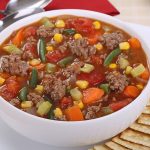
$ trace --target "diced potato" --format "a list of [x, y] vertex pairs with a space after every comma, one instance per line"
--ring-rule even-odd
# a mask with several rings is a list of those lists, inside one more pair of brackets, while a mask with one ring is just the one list
[[39, 65], [41, 62], [39, 59], [31, 59], [33, 60], [29, 61], [29, 64], [33, 66]]
[[43, 116], [47, 114], [50, 110], [52, 105], [49, 101], [45, 101], [41, 103], [38, 108], [37, 113], [39, 116]]
[[57, 20], [55, 24], [56, 27], [59, 28], [64, 28], [65, 26], [65, 22], [62, 20]]
[[31, 108], [33, 106], [33, 102], [31, 101], [23, 101], [21, 104], [21, 108], [25, 109], [26, 108]]
[[127, 75], [131, 73], [131, 71], [133, 68], [131, 66], [127, 66], [125, 72]]
[[63, 35], [58, 33], [57, 32], [54, 36], [54, 40], [58, 43], [61, 43], [63, 40]]
[[35, 91], [41, 94], [43, 93], [44, 87], [41, 85], [37, 85], [35, 89]]
[[131, 74], [133, 77], [137, 77], [141, 75], [145, 70], [145, 66], [144, 68], [143, 64], [141, 64], [131, 70]]
[[141, 84], [137, 84], [136, 86], [139, 90], [143, 90], [144, 86]]
[[54, 50], [53, 46], [47, 46], [46, 49], [48, 51], [53, 51]]
[[84, 80], [78, 80], [77, 79], [76, 84], [80, 89], [86, 89], [88, 87], [89, 83], [88, 81]]
[[63, 114], [61, 109], [60, 108], [56, 108], [54, 111], [54, 114], [56, 118], [58, 118], [62, 116]]
[[84, 107], [84, 105], [82, 101], [74, 101], [74, 105], [76, 105], [81, 109], [85, 108]]
[[77, 34], [74, 35], [74, 39], [81, 39], [82, 37], [82, 35], [77, 33]]
[[103, 49], [103, 45], [100, 43], [99, 43], [95, 45], [95, 48], [99, 51], [101, 51]]
[[130, 45], [129, 42], [123, 42], [119, 44], [119, 48], [122, 50], [129, 50], [130, 49]]
[[4, 84], [3, 83], [5, 82], [5, 79], [1, 77], [0, 78], [0, 86]]
[[82, 100], [83, 96], [83, 95], [79, 89], [77, 88], [72, 89], [70, 90], [70, 94], [73, 100], [78, 101]]
[[101, 27], [101, 23], [99, 21], [95, 21], [94, 20], [93, 25], [95, 29], [100, 29]]
[[109, 66], [110, 69], [116, 69], [117, 68], [117, 64], [113, 63], [112, 62]]
[[82, 72], [89, 73], [95, 69], [95, 67], [93, 65], [85, 63], [85, 65], [81, 68], [80, 69]]

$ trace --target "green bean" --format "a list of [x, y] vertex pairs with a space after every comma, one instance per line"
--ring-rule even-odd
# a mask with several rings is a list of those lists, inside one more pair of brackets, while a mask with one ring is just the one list
[[60, 67], [67, 67], [65, 66], [73, 61], [73, 56], [68, 56], [70, 57], [67, 57], [59, 61], [58, 64]]
[[103, 115], [107, 115], [113, 113], [113, 110], [108, 106], [106, 107], [102, 107], [101, 111], [105, 114]]
[[20, 91], [19, 96], [20, 101], [27, 101], [28, 88], [27, 87], [23, 87]]
[[46, 62], [46, 57], [45, 56], [46, 52], [46, 48], [45, 41], [43, 38], [40, 38], [38, 44], [38, 50], [41, 61], [44, 63]]
[[33, 68], [32, 70], [31, 77], [29, 81], [29, 84], [31, 88], [35, 88], [37, 84], [38, 80], [38, 73], [36, 68]]
[[117, 49], [113, 50], [106, 58], [104, 62], [104, 66], [108, 66], [112, 61], [115, 57], [121, 53], [121, 51], [118, 47]]
[[74, 29], [64, 29], [63, 34], [70, 35], [74, 35], [76, 32], [76, 30]]
[[109, 86], [109, 84], [101, 84], [99, 87], [104, 90], [104, 91], [107, 95], [110, 91]]

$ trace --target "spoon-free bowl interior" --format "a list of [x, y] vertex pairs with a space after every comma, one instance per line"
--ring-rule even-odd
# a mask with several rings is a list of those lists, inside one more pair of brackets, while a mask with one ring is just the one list
[[[33, 140], [44, 143], [56, 146], [80, 146], [92, 144], [105, 140], [114, 136], [122, 131], [127, 128], [130, 124], [134, 122], [141, 113], [149, 98], [149, 93], [150, 83], [149, 81], [147, 85], [141, 94], [130, 104], [124, 108], [110, 115], [96, 119], [91, 120], [87, 121], [73, 122], [66, 122], [54, 121], [41, 118], [28, 114], [18, 109], [11, 105], [2, 98], [0, 98], [0, 116], [8, 125], [19, 133]], [[57, 11], [52, 11], [41, 13], [28, 17], [17, 22], [11, 25], [0, 33], [0, 44], [15, 30], [19, 28], [34, 22], [45, 16], [50, 17], [67, 14], [88, 17], [103, 21], [114, 25], [124, 30], [128, 33], [138, 38], [141, 42], [147, 56], [147, 59], [150, 60], [150, 52], [148, 48], [144, 42], [139, 35], [129, 28], [125, 23], [106, 15], [95, 12], [83, 10], [55, 10]]]

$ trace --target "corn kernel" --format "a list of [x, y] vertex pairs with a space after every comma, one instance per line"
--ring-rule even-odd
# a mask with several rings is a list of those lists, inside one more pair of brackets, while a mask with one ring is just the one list
[[60, 108], [56, 108], [54, 111], [54, 114], [56, 118], [58, 118], [62, 116], [63, 114], [61, 109]]
[[103, 49], [103, 45], [100, 43], [99, 43], [95, 45], [95, 48], [99, 51]]
[[88, 81], [84, 80], [78, 80], [77, 79], [76, 84], [80, 89], [86, 89], [88, 87], [89, 83]]
[[74, 101], [74, 103], [73, 101], [74, 105], [76, 105], [81, 109], [85, 108], [84, 107], [84, 105], [82, 101]]
[[77, 33], [77, 34], [74, 35], [74, 39], [81, 39], [82, 37], [82, 35]]
[[21, 108], [25, 109], [26, 108], [31, 108], [33, 106], [33, 102], [31, 101], [25, 101], [21, 103]]
[[131, 72], [133, 68], [131, 66], [127, 66], [125, 72], [128, 76]]
[[135, 86], [140, 90], [143, 90], [144, 86], [141, 84], [139, 84]]
[[100, 29], [101, 27], [101, 23], [99, 21], [95, 21], [94, 20], [93, 25], [95, 29]]
[[112, 62], [109, 66], [110, 69], [116, 69], [117, 68], [117, 64], [113, 63]]
[[42, 94], [44, 89], [45, 88], [41, 85], [37, 85], [35, 89], [35, 91], [39, 93], [40, 94]]
[[33, 60], [29, 61], [29, 64], [33, 66], [39, 65], [41, 62], [39, 59], [31, 59]]
[[62, 20], [57, 20], [55, 24], [56, 27], [59, 28], [64, 28], [65, 26], [65, 22]]
[[5, 79], [1, 77], [0, 78], [0, 86], [4, 84], [3, 83], [5, 82]]
[[54, 40], [58, 43], [61, 43], [63, 39], [63, 35], [58, 33], [57, 32], [54, 36]]
[[48, 51], [53, 51], [54, 50], [53, 46], [47, 46], [46, 49]]
[[119, 44], [119, 48], [122, 50], [129, 50], [130, 48], [130, 44], [127, 42], [123, 42]]

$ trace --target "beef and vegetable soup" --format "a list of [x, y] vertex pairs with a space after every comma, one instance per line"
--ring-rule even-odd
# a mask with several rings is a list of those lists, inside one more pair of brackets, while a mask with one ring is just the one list
[[132, 37], [125, 32], [118, 28], [100, 21], [82, 17], [65, 15], [52, 18], [45, 17], [35, 23], [22, 28], [12, 33], [10, 37], [0, 46], [0, 65], [1, 70], [0, 75], [0, 95], [7, 101], [16, 107], [28, 113], [41, 117], [53, 120], [68, 121], [76, 121], [93, 119], [110, 114], [124, 107], [133, 101], [139, 95], [146, 85], [149, 78], [149, 73], [146, 56], [141, 46], [140, 42], [136, 37]]

